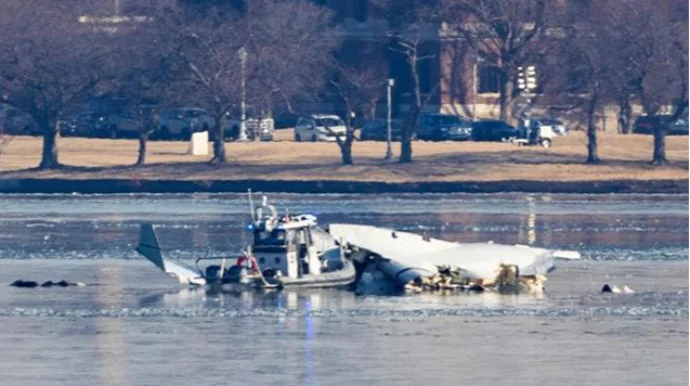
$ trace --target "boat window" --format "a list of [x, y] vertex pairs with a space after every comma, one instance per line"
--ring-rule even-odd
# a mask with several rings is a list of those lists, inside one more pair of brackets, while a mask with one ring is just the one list
[[278, 257], [277, 256], [274, 260], [275, 265], [280, 265], [281, 263], [281, 259]]
[[259, 264], [261, 265], [265, 264], [265, 259], [264, 257], [260, 257], [259, 260]]
[[289, 230], [285, 235], [285, 244], [288, 245], [296, 245], [296, 232], [293, 230]]
[[303, 245], [301, 244], [306, 244], [306, 236], [304, 230], [299, 230], [297, 233], [297, 240], [298, 244]]
[[275, 229], [270, 232], [255, 232], [255, 245], [266, 246], [280, 246], [285, 245], [285, 231], [281, 229]]

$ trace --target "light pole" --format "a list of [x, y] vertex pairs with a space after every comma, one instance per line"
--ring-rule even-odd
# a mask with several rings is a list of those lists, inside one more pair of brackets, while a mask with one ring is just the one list
[[472, 117], [473, 121], [477, 120], [476, 115], [477, 117], [477, 96], [479, 88], [478, 85], [478, 63], [484, 61], [477, 55], [473, 64], [473, 100]]
[[392, 145], [391, 147], [392, 136], [392, 88], [395, 82], [393, 78], [389, 78], [387, 84], [387, 149], [386, 151], [385, 160], [393, 160]]
[[246, 122], [246, 63], [248, 54], [244, 46], [239, 49], [238, 53], [241, 63], [241, 114], [240, 131], [238, 140], [243, 141], [247, 141]]

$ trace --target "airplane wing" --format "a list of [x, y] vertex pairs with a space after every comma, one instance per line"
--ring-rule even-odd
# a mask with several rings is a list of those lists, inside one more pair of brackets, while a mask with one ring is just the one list
[[334, 237], [383, 257], [384, 261], [380, 266], [386, 275], [402, 283], [406, 283], [418, 277], [430, 276], [438, 273], [438, 266], [447, 266], [465, 271], [468, 278], [475, 279], [493, 280], [502, 264], [518, 266], [520, 276], [544, 275], [554, 269], [554, 258], [579, 258], [579, 253], [570, 251], [556, 251], [519, 245], [515, 246], [485, 243], [456, 243], [430, 238], [416, 234], [369, 226], [346, 224], [330, 224], [329, 231]]
[[151, 224], [142, 224], [140, 231], [140, 241], [136, 251], [153, 263], [153, 264], [166, 273], [175, 278], [182, 284], [199, 285], [204, 285], [206, 282], [205, 278], [196, 270], [187, 266], [180, 262], [163, 259], [160, 246], [155, 232]]

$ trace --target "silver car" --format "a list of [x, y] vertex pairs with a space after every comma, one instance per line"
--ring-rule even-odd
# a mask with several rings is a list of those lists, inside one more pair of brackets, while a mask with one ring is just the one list
[[156, 132], [156, 136], [166, 139], [176, 139], [189, 140], [192, 133], [207, 131], [214, 126], [214, 120], [206, 110], [194, 107], [182, 107], [165, 111], [160, 116]]

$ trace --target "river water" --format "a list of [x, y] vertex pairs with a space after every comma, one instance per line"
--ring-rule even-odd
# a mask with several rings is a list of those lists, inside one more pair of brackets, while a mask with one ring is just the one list
[[[19, 289], [0, 285], [0, 345], [5, 349], [0, 365], [0, 385], [29, 384], [112, 385], [290, 385], [294, 384], [325, 385], [510, 384], [571, 385], [688, 384], [688, 196], [644, 195], [270, 195], [281, 210], [318, 214], [320, 223], [345, 222], [391, 227], [455, 241], [488, 241], [580, 250], [582, 261], [558, 262], [558, 268], [549, 277], [546, 294], [538, 296], [457, 295], [449, 296], [413, 295], [393, 297], [357, 297], [346, 291], [318, 290], [264, 294], [222, 295], [179, 289], [176, 284], [134, 253], [139, 222], [154, 222], [167, 255], [189, 260], [204, 255], [236, 254], [249, 239], [243, 230], [249, 219], [246, 196], [197, 194], [193, 195], [0, 195], [0, 284], [20, 278], [39, 281], [64, 279], [88, 283], [86, 287]], [[599, 294], [602, 284], [629, 285], [636, 294]]]

